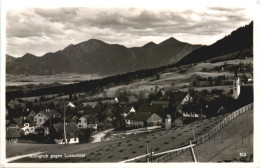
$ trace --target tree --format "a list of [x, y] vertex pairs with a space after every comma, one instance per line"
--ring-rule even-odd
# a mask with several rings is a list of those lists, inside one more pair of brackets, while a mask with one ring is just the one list
[[72, 101], [73, 99], [73, 98], [72, 94], [69, 94], [69, 100]]
[[159, 80], [160, 78], [160, 74], [158, 72], [156, 75], [156, 80]]
[[121, 109], [119, 105], [120, 104], [116, 104], [113, 106], [112, 113], [112, 120], [113, 118], [112, 123], [113, 127], [117, 130], [124, 128], [125, 128], [125, 122], [123, 116], [121, 114]]
[[78, 100], [77, 96], [76, 95], [75, 93], [74, 95], [74, 100]]

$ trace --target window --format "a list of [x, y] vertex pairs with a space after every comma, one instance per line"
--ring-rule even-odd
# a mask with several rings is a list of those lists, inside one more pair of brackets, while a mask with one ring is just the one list
[[41, 119], [39, 119], [39, 122], [41, 122]]
[[85, 123], [87, 123], [87, 120], [85, 120]]

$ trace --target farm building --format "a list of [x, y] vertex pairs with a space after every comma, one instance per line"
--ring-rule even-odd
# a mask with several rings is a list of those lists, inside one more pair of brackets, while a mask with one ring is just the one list
[[74, 122], [70, 122], [72, 123], [67, 123], [65, 124], [66, 134], [66, 140], [64, 137], [64, 125], [63, 123], [53, 124], [53, 130], [51, 136], [53, 139], [55, 143], [60, 144], [68, 144], [79, 143], [79, 137], [78, 135], [80, 131], [76, 123]]
[[34, 121], [38, 127], [39, 126], [40, 126], [44, 124], [47, 120], [47, 119], [52, 118], [61, 118], [61, 114], [54, 110], [46, 109], [47, 110], [43, 110], [39, 112], [39, 113], [34, 116]]
[[130, 114], [126, 116], [125, 120], [126, 122], [126, 126], [129, 127], [136, 127], [134, 128], [141, 127], [146, 127], [161, 126], [162, 122], [162, 118], [156, 114], [155, 113], [147, 112], [138, 112], [134, 113], [130, 113]]
[[149, 105], [151, 104], [143, 104], [140, 106], [138, 111], [143, 112], [150, 111], [148, 112], [154, 113], [158, 115], [162, 118], [165, 118], [167, 113], [168, 113], [168, 109], [169, 110], [166, 104], [166, 107], [165, 105], [157, 104]]
[[7, 128], [6, 135], [6, 141], [9, 142], [17, 143], [19, 140], [19, 139], [21, 136], [19, 133], [19, 129], [15, 128]]

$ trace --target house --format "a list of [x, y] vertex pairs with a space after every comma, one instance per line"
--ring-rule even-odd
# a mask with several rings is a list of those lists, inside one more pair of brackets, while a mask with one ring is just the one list
[[147, 128], [155, 126], [161, 126], [162, 122], [162, 118], [156, 114], [155, 113], [145, 112], [136, 112], [134, 113], [130, 113], [130, 114], [126, 116], [125, 120], [127, 128], [128, 127], [134, 127], [136, 128], [141, 127], [145, 127]]
[[88, 127], [88, 122], [87, 121], [89, 116], [87, 115], [85, 115], [80, 118], [79, 119], [78, 124], [77, 124], [80, 129], [87, 129]]
[[197, 118], [200, 117], [200, 107], [197, 105], [192, 103], [190, 104], [186, 104], [182, 105], [182, 108], [181, 109], [183, 117], [193, 117]]
[[150, 111], [148, 112], [154, 113], [158, 115], [162, 118], [166, 118], [165, 117], [169, 110], [168, 105], [157, 104], [155, 103], [156, 104], [153, 103], [152, 105], [148, 104], [143, 104], [139, 107], [138, 111], [143, 112]]
[[61, 118], [61, 114], [54, 110], [48, 109], [44, 110], [43, 110], [39, 112], [39, 113], [34, 116], [34, 122], [35, 122], [37, 126], [41, 126], [42, 125], [50, 118]]
[[28, 117], [33, 117], [37, 114], [36, 113], [33, 109], [28, 115]]
[[97, 123], [95, 123], [95, 118], [94, 120], [93, 116], [85, 115], [80, 118], [79, 119], [78, 124], [77, 124], [80, 129], [85, 129], [90, 128], [97, 129]]
[[13, 118], [8, 122], [6, 126], [9, 128], [16, 128], [20, 130], [22, 130], [24, 136], [25, 135], [34, 134], [35, 132], [35, 126], [36, 126], [33, 120], [33, 118], [29, 117], [20, 117], [18, 118]]
[[76, 115], [69, 115], [71, 116], [67, 116], [66, 119], [67, 122], [77, 122], [79, 119], [80, 118]]
[[53, 124], [53, 130], [51, 134], [51, 136], [56, 144], [72, 144], [79, 143], [79, 133], [80, 131], [76, 123], [74, 122], [70, 122], [72, 123], [66, 123], [65, 126], [66, 138], [65, 140], [64, 131], [64, 123]]
[[14, 118], [10, 119], [10, 120], [6, 126], [10, 128], [22, 128], [23, 126], [23, 117], [17, 117], [19, 118]]
[[23, 127], [20, 129], [23, 130], [23, 134], [26, 135], [35, 134], [35, 129], [36, 123], [35, 125], [34, 121], [32, 117], [27, 117], [21, 122], [23, 123]]
[[121, 112], [123, 117], [125, 118], [128, 114], [132, 112], [136, 112], [135, 108], [132, 106], [123, 106], [125, 107], [121, 107]]
[[50, 133], [51, 128], [53, 125], [54, 124], [60, 123], [62, 120], [61, 118], [56, 118], [58, 117], [52, 118], [52, 117], [48, 119], [47, 119], [45, 123], [39, 127], [37, 127], [36, 132], [38, 134], [43, 134], [45, 136], [49, 135]]
[[174, 104], [177, 110], [182, 116], [187, 117], [198, 117], [197, 114], [198, 110], [196, 105], [194, 104], [194, 100], [190, 93], [191, 92], [172, 92], [172, 93]]
[[17, 143], [19, 140], [19, 139], [21, 136], [19, 133], [19, 129], [17, 128], [7, 128], [6, 133], [6, 141], [9, 142]]

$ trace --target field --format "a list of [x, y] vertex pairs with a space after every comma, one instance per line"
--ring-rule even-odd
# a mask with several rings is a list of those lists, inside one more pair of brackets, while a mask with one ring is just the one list
[[94, 79], [102, 78], [102, 76], [96, 75], [79, 74], [65, 73], [61, 73], [63, 74], [50, 75], [40, 76], [32, 75], [28, 76], [18, 75], [13, 75], [7, 74], [6, 77], [6, 85], [8, 86], [12, 86], [31, 85], [46, 85], [56, 83], [65, 84], [69, 84], [87, 80]]
[[37, 152], [41, 151], [46, 151], [50, 155], [55, 154], [76, 153], [85, 153], [87, 157], [81, 158], [70, 158], [48, 159], [36, 159], [24, 158], [15, 162], [117, 162], [132, 158], [140, 155], [145, 154], [146, 148], [147, 147], [157, 153], [160, 152], [165, 151], [179, 147], [188, 144], [189, 140], [193, 139], [193, 134], [192, 129], [194, 130], [196, 137], [207, 132], [224, 118], [229, 114], [225, 114], [225, 115], [217, 117], [213, 117], [209, 119], [199, 120], [189, 124], [182, 127], [176, 127], [169, 130], [162, 130], [149, 133], [127, 135], [124, 139], [95, 143], [80, 144], [74, 145], [59, 145], [61, 146], [54, 145], [52, 147], [39, 144], [37, 148], [34, 147], [29, 144], [17, 144], [7, 143], [7, 149], [17, 149], [15, 150], [7, 150], [7, 156], [13, 156], [18, 155], [21, 153], [25, 154]]
[[[249, 158], [253, 153], [253, 110], [250, 110], [237, 118], [225, 127], [211, 139], [205, 143], [198, 145], [197, 149], [198, 153], [199, 162], [229, 162], [233, 161], [234, 162], [238, 161], [241, 153], [245, 153]], [[171, 162], [193, 162], [190, 151], [188, 151], [168, 161]]]

